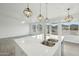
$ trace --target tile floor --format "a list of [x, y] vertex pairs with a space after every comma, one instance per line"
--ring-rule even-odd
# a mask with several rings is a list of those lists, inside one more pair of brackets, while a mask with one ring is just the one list
[[64, 42], [64, 56], [79, 56], [79, 44], [67, 42]]

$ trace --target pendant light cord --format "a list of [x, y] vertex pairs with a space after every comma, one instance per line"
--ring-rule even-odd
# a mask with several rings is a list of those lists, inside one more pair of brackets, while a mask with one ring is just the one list
[[40, 15], [41, 13], [41, 2], [40, 4]]
[[46, 3], [46, 19], [48, 16], [48, 3]]
[[27, 3], [27, 8], [29, 8], [29, 3]]

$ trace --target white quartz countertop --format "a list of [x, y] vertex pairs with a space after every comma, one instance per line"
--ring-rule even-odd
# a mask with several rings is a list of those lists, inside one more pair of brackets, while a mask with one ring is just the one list
[[[59, 39], [55, 46], [51, 47], [45, 46], [40, 43], [44, 40], [42, 40], [42, 35], [38, 35], [36, 36], [31, 37], [33, 36], [31, 36], [18, 39], [14, 39], [14, 40], [22, 49], [28, 56], [53, 56], [56, 51], [60, 45], [62, 40], [63, 40], [63, 38], [62, 36], [60, 41]], [[55, 35], [51, 35], [51, 38], [53, 38], [57, 39], [59, 37]]]

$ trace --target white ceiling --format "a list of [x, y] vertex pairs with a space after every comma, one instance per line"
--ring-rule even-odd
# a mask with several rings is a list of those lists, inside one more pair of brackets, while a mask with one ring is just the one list
[[[7, 4], [3, 3], [5, 4], [1, 3], [0, 4], [0, 26], [13, 26], [24, 25], [20, 23], [22, 22], [20, 21], [27, 20], [25, 19], [29, 20], [24, 16], [23, 12], [24, 8], [28, 5], [25, 3], [26, 4], [22, 3], [5, 3]], [[56, 19], [54, 21], [53, 17], [54, 18], [60, 19], [58, 20], [64, 19], [64, 17], [66, 14], [66, 10], [67, 8], [71, 8], [71, 13], [78, 22], [79, 16], [79, 4], [77, 3], [51, 3], [49, 4], [48, 5], [48, 17], [49, 19], [53, 19], [54, 22]], [[34, 21], [34, 20], [37, 21], [37, 17], [39, 13], [39, 9], [40, 5], [39, 3], [33, 3], [29, 5], [31, 6], [30, 7], [32, 10], [33, 14], [31, 20]], [[46, 13], [45, 15], [46, 12], [45, 7], [46, 6], [43, 2], [42, 7], [42, 13], [45, 17]]]

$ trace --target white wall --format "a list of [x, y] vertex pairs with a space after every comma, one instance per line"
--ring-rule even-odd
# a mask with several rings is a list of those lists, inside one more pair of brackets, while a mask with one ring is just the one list
[[[21, 10], [19, 5], [17, 8], [16, 4], [0, 4], [0, 38], [14, 36], [16, 36], [28, 34], [29, 30], [28, 25], [27, 24], [23, 24], [20, 22], [26, 19], [24, 16], [23, 18], [21, 12], [22, 8]], [[18, 7], [19, 10], [17, 10]], [[18, 4], [17, 3], [17, 5], [18, 5]]]
[[0, 27], [0, 38], [13, 36], [17, 36], [24, 35], [28, 34], [29, 31], [27, 26], [16, 26], [14, 27]]

